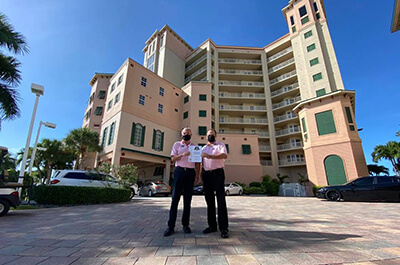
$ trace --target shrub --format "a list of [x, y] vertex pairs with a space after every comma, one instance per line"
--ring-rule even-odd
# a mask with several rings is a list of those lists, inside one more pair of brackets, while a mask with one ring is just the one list
[[316, 195], [316, 191], [320, 188], [324, 186], [313, 186], [313, 193], [315, 197]]
[[278, 181], [271, 181], [271, 182], [264, 184], [263, 187], [264, 190], [267, 195], [276, 196], [278, 196], [279, 190], [280, 183], [279, 185]]
[[261, 183], [257, 182], [251, 182], [249, 185], [249, 187], [261, 187]]
[[100, 187], [87, 187], [65, 186], [48, 186], [42, 185], [33, 188], [32, 197], [33, 200], [40, 204], [68, 205], [110, 203], [125, 202], [130, 200], [131, 191], [127, 189], [106, 188]]
[[264, 192], [262, 188], [260, 187], [248, 187], [250, 188], [246, 188], [245, 191], [246, 194], [264, 194]]

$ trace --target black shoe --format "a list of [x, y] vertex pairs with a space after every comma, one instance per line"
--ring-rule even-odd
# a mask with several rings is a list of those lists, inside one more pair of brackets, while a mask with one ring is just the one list
[[183, 232], [186, 234], [190, 234], [192, 232], [190, 227], [188, 226], [183, 226]]
[[204, 232], [202, 233], [206, 234], [214, 232], [215, 232], [218, 230], [215, 228], [208, 227], [202, 231]]
[[164, 237], [166, 237], [170, 236], [175, 232], [174, 229], [175, 228], [169, 227], [165, 230], [164, 235]]
[[229, 237], [228, 230], [221, 230], [221, 238], [228, 238]]

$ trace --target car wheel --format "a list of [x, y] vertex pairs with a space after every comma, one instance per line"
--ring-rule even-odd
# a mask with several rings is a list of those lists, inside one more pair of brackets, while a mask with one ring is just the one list
[[230, 194], [229, 190], [228, 190], [225, 192], [226, 196], [229, 196]]
[[135, 190], [133, 189], [131, 189], [131, 195], [130, 199], [133, 199], [135, 195]]
[[339, 201], [341, 199], [341, 195], [338, 191], [334, 190], [330, 191], [329, 190], [326, 194], [326, 198], [330, 201]]
[[3, 216], [7, 214], [9, 210], [10, 206], [8, 202], [4, 200], [0, 200], [0, 216]]
[[149, 190], [148, 192], [148, 196], [151, 197], [153, 196], [153, 194], [152, 190]]
[[242, 195], [243, 191], [241, 189], [239, 192], [239, 195]]

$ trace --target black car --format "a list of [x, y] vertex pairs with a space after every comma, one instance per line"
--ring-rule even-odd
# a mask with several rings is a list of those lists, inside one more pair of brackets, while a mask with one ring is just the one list
[[332, 201], [348, 200], [357, 201], [400, 201], [400, 177], [392, 176], [370, 176], [358, 178], [342, 185], [329, 186], [323, 187], [317, 190], [316, 194], [318, 198], [326, 199]]

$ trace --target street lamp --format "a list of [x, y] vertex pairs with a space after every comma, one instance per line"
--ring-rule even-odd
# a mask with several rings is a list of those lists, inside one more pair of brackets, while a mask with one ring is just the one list
[[56, 124], [49, 122], [44, 122], [40, 121], [40, 125], [39, 126], [35, 143], [31, 157], [30, 164], [28, 172], [29, 176], [30, 175], [32, 171], [33, 163], [35, 158], [36, 150], [38, 149], [37, 146], [38, 141], [41, 128], [42, 125], [46, 125], [44, 126], [50, 128], [54, 129], [56, 128]]
[[[29, 130], [25, 148], [19, 176], [18, 182], [22, 184], [23, 180], [27, 157], [30, 143], [32, 131], [36, 113], [38, 103], [40, 95], [44, 95], [44, 87], [40, 85], [32, 83], [31, 86], [31, 92], [35, 94], [36, 94], [36, 98], [34, 107], [33, 111]], [[21, 196], [21, 189], [20, 191], [19, 190]]]

